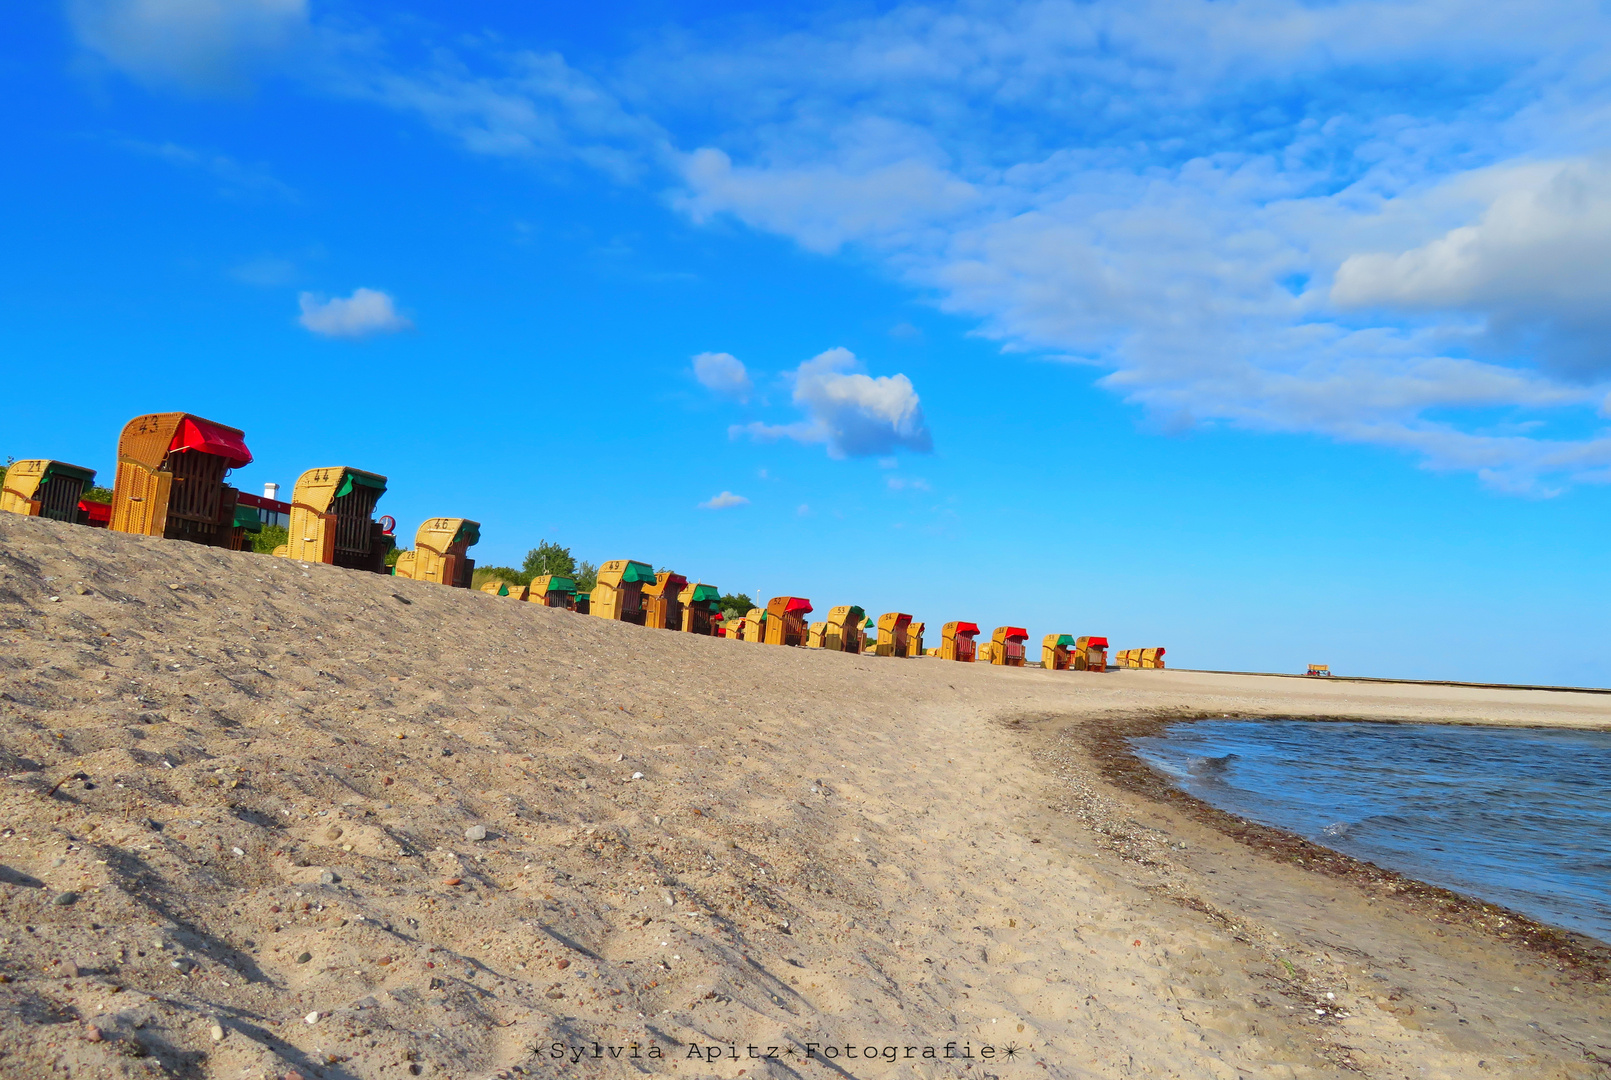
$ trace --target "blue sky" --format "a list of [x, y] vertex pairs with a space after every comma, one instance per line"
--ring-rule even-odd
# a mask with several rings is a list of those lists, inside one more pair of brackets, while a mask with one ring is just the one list
[[1290, 671], [1318, 661], [1350, 674], [1611, 684], [1605, 542], [1611, 462], [1611, 167], [1610, 16], [1597, 4], [1177, 2], [804, 5], [782, 18], [766, 6], [624, 3], [601, 15], [565, 7], [255, 0], [72, 0], [11, 11], [0, 59], [8, 165], [0, 172], [0, 348], [12, 401], [0, 454], [57, 457], [112, 471], [116, 430], [135, 413], [181, 408], [244, 428], [257, 460], [235, 476], [247, 491], [335, 462], [385, 472], [393, 483], [382, 505], [409, 533], [427, 515], [483, 521], [482, 564], [514, 562], [541, 537], [591, 559], [638, 557], [729, 589], [949, 619], [1110, 636], [1116, 647], [1164, 645], [1177, 666]]

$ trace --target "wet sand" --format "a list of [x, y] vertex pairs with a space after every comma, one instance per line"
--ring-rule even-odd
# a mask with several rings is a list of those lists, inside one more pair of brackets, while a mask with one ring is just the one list
[[1133, 725], [1190, 715], [1307, 716], [1611, 727], [1605, 696], [1162, 672], [1074, 673], [833, 655], [652, 631], [441, 587], [3, 516], [0, 539], [0, 1075], [331, 1077], [674, 1074], [684, 1076], [1583, 1077], [1611, 1076], [1611, 989], [1597, 945], [1438, 906], [1402, 880], [1342, 873], [1128, 775], [1113, 740]]

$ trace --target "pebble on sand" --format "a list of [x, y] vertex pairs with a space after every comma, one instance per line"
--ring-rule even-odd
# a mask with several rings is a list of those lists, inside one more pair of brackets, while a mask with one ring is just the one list
[[64, 891], [53, 898], [52, 904], [56, 906], [71, 906], [79, 900], [80, 896], [77, 892], [71, 891]]
[[485, 839], [487, 835], [487, 830], [483, 825], [477, 824], [467, 827], [464, 834], [467, 840], [476, 841], [480, 841]]

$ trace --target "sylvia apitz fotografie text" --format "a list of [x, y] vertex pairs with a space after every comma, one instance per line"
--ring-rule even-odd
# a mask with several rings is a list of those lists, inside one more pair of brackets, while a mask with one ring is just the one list
[[546, 1057], [576, 1064], [598, 1060], [663, 1059], [674, 1056], [712, 1063], [719, 1060], [780, 1060], [797, 1062], [843, 1060], [879, 1060], [891, 1062], [907, 1060], [1016, 1062], [1025, 1056], [1026, 1050], [1013, 1043], [1003, 1046], [957, 1042], [926, 1044], [875, 1045], [856, 1042], [834, 1043], [805, 1042], [773, 1045], [747, 1044], [673, 1044], [665, 1046], [653, 1041], [647, 1042], [570, 1044], [556, 1040], [547, 1047]]

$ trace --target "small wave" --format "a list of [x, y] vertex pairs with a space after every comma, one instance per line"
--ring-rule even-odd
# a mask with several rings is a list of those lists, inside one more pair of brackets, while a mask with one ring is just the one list
[[1328, 838], [1337, 839], [1346, 837], [1353, 827], [1355, 823], [1345, 822], [1335, 822], [1324, 826], [1321, 830], [1322, 835]]
[[1228, 769], [1230, 763], [1239, 757], [1233, 753], [1229, 753], [1222, 756], [1214, 757], [1200, 757], [1192, 758], [1188, 766], [1188, 773], [1194, 777], [1203, 778], [1217, 778], [1223, 776]]

